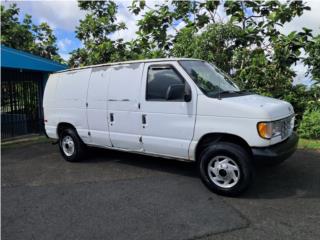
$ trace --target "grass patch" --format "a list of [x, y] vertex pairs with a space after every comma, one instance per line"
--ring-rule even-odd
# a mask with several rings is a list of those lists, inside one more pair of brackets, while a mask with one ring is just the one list
[[298, 148], [303, 149], [307, 149], [320, 150], [320, 140], [306, 139], [301, 138], [299, 139]]
[[36, 143], [50, 142], [50, 141], [47, 137], [43, 136], [35, 136], [28, 138], [14, 139], [16, 140], [1, 142], [1, 147], [2, 149], [15, 148], [24, 146]]

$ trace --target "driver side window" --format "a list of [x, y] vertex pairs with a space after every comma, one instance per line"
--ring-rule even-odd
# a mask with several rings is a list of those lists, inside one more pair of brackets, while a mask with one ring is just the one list
[[[185, 81], [181, 75], [170, 65], [161, 65], [157, 66], [153, 66], [149, 67], [148, 72], [147, 81], [146, 96], [146, 100], [151, 101], [170, 101], [167, 96], [169, 87], [177, 86], [186, 85]], [[181, 97], [176, 98], [175, 101], [184, 101], [184, 97], [182, 94]]]

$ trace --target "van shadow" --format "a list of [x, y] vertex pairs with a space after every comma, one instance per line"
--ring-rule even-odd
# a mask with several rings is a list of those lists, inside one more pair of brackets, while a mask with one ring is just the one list
[[118, 164], [128, 165], [133, 166], [139, 168], [148, 169], [153, 171], [157, 171], [174, 174], [191, 177], [197, 178], [198, 176], [195, 162], [186, 162], [169, 159], [138, 154], [106, 149], [96, 148], [90, 148], [88, 153], [88, 157], [82, 162], [89, 163], [96, 163], [94, 164], [102, 163], [108, 161], [116, 162]]
[[[290, 197], [299, 198], [320, 198], [320, 153], [313, 151], [297, 151], [294, 155], [281, 165], [273, 167], [256, 167], [254, 180], [247, 191], [240, 196], [240, 198], [255, 199], [278, 199]], [[196, 163], [192, 162], [185, 162], [157, 157], [146, 156], [142, 155], [117, 151], [93, 148], [89, 150], [89, 156], [84, 163], [92, 163], [99, 164], [99, 162], [113, 161], [117, 163], [147, 169], [196, 178], [199, 179]]]

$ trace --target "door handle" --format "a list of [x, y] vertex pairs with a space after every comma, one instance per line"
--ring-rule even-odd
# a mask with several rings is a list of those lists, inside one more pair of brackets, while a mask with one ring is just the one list
[[114, 114], [112, 113], [110, 113], [110, 122], [114, 122]]
[[142, 114], [142, 124], [145, 125], [146, 123], [146, 114]]

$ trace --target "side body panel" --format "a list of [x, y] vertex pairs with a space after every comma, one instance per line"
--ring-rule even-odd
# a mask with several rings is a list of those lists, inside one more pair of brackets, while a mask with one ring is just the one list
[[129, 150], [142, 151], [142, 145], [140, 140], [142, 127], [141, 122], [141, 112], [139, 108], [139, 103], [141, 80], [144, 63], [136, 63], [132, 64], [125, 64], [117, 66], [110, 66], [110, 77], [108, 89], [108, 113], [110, 137], [112, 145], [115, 147]]
[[[257, 128], [257, 123], [261, 121], [269, 121], [270, 119], [268, 115], [263, 110], [257, 109], [255, 114], [256, 118], [251, 116], [253, 110], [245, 106], [242, 107], [234, 103], [232, 104], [224, 100], [223, 98], [220, 100], [216, 98], [209, 98], [202, 94], [198, 94], [198, 111], [195, 129], [195, 132], [193, 140], [190, 146], [190, 153], [191, 159], [195, 159], [195, 152], [197, 144], [202, 137], [207, 134], [214, 133], [230, 134], [238, 136], [248, 143], [250, 147], [256, 146], [260, 147], [267, 146], [271, 144], [270, 140], [263, 139], [258, 135]], [[242, 113], [241, 117], [238, 116]]]
[[92, 69], [91, 75], [88, 88], [87, 99], [87, 114], [88, 126], [90, 133], [90, 144], [97, 146], [111, 146], [111, 143], [109, 135], [108, 119], [107, 106], [107, 98], [108, 86], [110, 75], [110, 67], [101, 67]]

